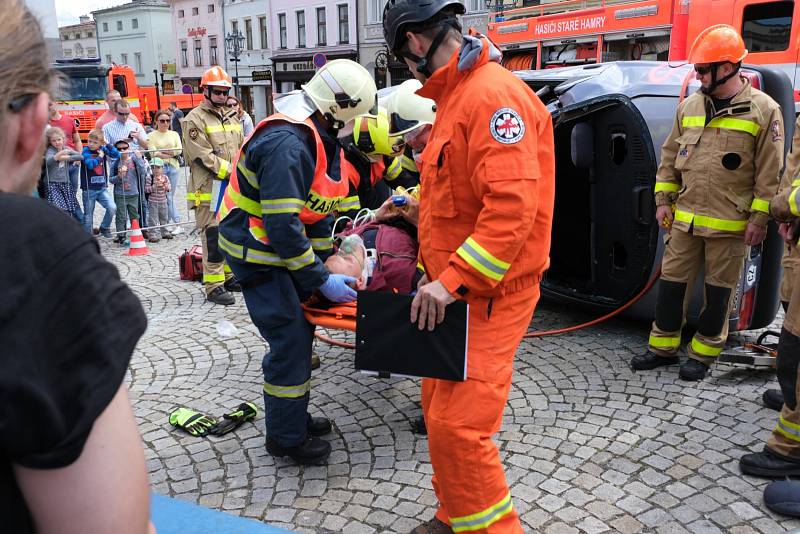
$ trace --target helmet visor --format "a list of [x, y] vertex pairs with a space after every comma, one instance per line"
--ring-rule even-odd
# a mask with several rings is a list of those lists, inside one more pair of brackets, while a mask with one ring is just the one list
[[390, 118], [390, 132], [394, 134], [397, 133], [403, 133], [415, 128], [419, 125], [419, 121], [412, 119], [405, 119], [397, 113], [393, 112]]

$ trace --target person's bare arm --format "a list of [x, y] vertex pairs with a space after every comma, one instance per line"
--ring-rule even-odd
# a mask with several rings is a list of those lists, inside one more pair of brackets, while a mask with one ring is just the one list
[[34, 521], [37, 531], [43, 534], [83, 534], [91, 532], [113, 532], [117, 534], [143, 534], [154, 531], [149, 522], [149, 490], [144, 456], [139, 434], [127, 395], [127, 391], [123, 384], [110, 403], [95, 422], [80, 456], [71, 466], [55, 469], [33, 469], [14, 465], [14, 472]]

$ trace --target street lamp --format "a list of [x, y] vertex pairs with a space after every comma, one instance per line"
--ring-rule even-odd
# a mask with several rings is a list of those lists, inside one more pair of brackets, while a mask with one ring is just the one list
[[234, 32], [228, 33], [225, 38], [226, 48], [231, 60], [235, 65], [235, 75], [234, 80], [236, 98], [239, 98], [239, 88], [238, 65], [243, 48], [245, 39], [242, 33], [237, 28]]

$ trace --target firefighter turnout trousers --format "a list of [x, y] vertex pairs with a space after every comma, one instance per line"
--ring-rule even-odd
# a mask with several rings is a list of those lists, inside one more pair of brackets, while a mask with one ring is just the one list
[[731, 300], [742, 271], [746, 249], [741, 235], [713, 237], [703, 237], [673, 228], [664, 252], [656, 309], [656, 316], [649, 336], [649, 350], [661, 356], [674, 356], [680, 348], [682, 327], [684, 323], [686, 311], [685, 298], [687, 294], [691, 295], [691, 286], [700, 270], [704, 268], [704, 304], [699, 320], [698, 328], [687, 349], [688, 356], [706, 365], [712, 364], [723, 348], [728, 334], [728, 319]]
[[503, 467], [492, 437], [499, 431], [510, 388], [515, 352], [529, 324], [539, 296], [539, 285], [492, 299], [482, 298], [470, 301], [468, 357], [470, 371], [480, 370], [463, 382], [423, 378], [422, 391], [422, 407], [428, 433], [430, 455], [434, 473], [433, 485], [440, 504], [436, 516], [457, 532], [504, 533], [523, 533], [518, 515], [513, 506]]
[[202, 277], [203, 287], [206, 295], [210, 294], [216, 288], [223, 285], [226, 280], [232, 277], [229, 267], [225, 264], [224, 257], [218, 246], [218, 223], [215, 214], [211, 212], [208, 204], [200, 204], [194, 207], [196, 218], [196, 226], [200, 232], [202, 247], [203, 279]]
[[229, 263], [235, 276], [241, 285], [245, 302], [252, 321], [268, 344], [269, 348], [262, 361], [264, 380], [263, 390], [266, 434], [284, 448], [303, 444], [307, 435], [307, 410], [310, 396], [311, 356], [315, 327], [305, 319], [300, 304], [300, 296], [289, 272], [284, 269], [271, 268], [240, 262], [229, 257]]

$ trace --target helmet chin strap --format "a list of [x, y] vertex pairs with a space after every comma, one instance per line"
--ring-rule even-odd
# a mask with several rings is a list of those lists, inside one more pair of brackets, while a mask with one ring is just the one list
[[701, 87], [701, 92], [712, 97], [715, 90], [734, 76], [737, 75], [740, 69], [741, 63], [735, 64], [731, 73], [717, 80], [717, 69], [724, 63], [711, 63], [711, 84], [707, 87]]
[[204, 89], [205, 93], [204, 93], [207, 100], [216, 108], [223, 107], [223, 104], [217, 103], [212, 99], [212, 90], [209, 86], [205, 86]]
[[430, 61], [451, 28], [457, 27], [457, 20], [453, 18], [447, 18], [438, 23], [439, 30], [432, 42], [425, 56], [421, 57], [407, 50], [405, 46], [400, 49], [399, 54], [407, 58], [416, 63], [416, 70], [428, 79], [432, 74], [430, 67]]

